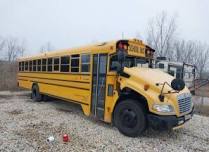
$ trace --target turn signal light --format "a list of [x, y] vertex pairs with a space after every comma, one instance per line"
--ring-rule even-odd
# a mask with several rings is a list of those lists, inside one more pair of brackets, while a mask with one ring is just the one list
[[144, 85], [144, 90], [147, 91], [148, 90], [150, 86], [147, 84]]

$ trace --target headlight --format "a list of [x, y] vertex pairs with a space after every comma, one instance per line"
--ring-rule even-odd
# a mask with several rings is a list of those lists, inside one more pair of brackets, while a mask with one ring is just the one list
[[160, 112], [168, 113], [173, 112], [174, 112], [174, 110], [173, 106], [169, 105], [158, 104], [154, 104], [153, 106], [153, 110]]

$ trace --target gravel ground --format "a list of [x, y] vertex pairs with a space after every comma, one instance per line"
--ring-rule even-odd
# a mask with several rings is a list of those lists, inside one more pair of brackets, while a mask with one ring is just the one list
[[[135, 138], [130, 138], [125, 136], [118, 132], [118, 130], [112, 126], [103, 122], [84, 116], [80, 107], [80, 106], [74, 104], [61, 101], [55, 101], [35, 103], [30, 98], [27, 92], [0, 92], [0, 152], [9, 151], [23, 151], [27, 152], [34, 151], [72, 151], [134, 151], [132, 152], [141, 151], [174, 151], [178, 152], [191, 151], [209, 151], [209, 117], [194, 115], [193, 119], [186, 124], [184, 128], [173, 131], [166, 131], [162, 132], [154, 131], [150, 129], [144, 133], [141, 137]], [[62, 135], [65, 133], [69, 134], [71, 140], [67, 143], [62, 143]], [[45, 140], [51, 135], [55, 137], [55, 142], [49, 143]]]

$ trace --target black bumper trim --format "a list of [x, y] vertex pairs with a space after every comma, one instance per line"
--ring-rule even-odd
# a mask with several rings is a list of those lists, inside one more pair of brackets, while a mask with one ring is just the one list
[[[166, 130], [171, 129], [178, 126], [183, 124], [187, 121], [191, 119], [191, 118], [187, 120], [185, 120], [185, 116], [178, 117], [174, 116], [165, 116], [153, 114], [148, 114], [148, 121], [149, 127], [150, 127], [157, 130]], [[185, 115], [191, 114], [192, 117], [194, 112], [194, 106], [192, 110], [190, 113], [189, 113]], [[179, 123], [180, 121], [184, 122], [180, 124]]]

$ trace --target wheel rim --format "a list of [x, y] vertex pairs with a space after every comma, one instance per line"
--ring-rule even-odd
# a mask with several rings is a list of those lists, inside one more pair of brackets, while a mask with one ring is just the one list
[[121, 112], [120, 117], [120, 119], [123, 126], [127, 128], [134, 128], [137, 124], [137, 115], [135, 111], [131, 109], [125, 109]]

